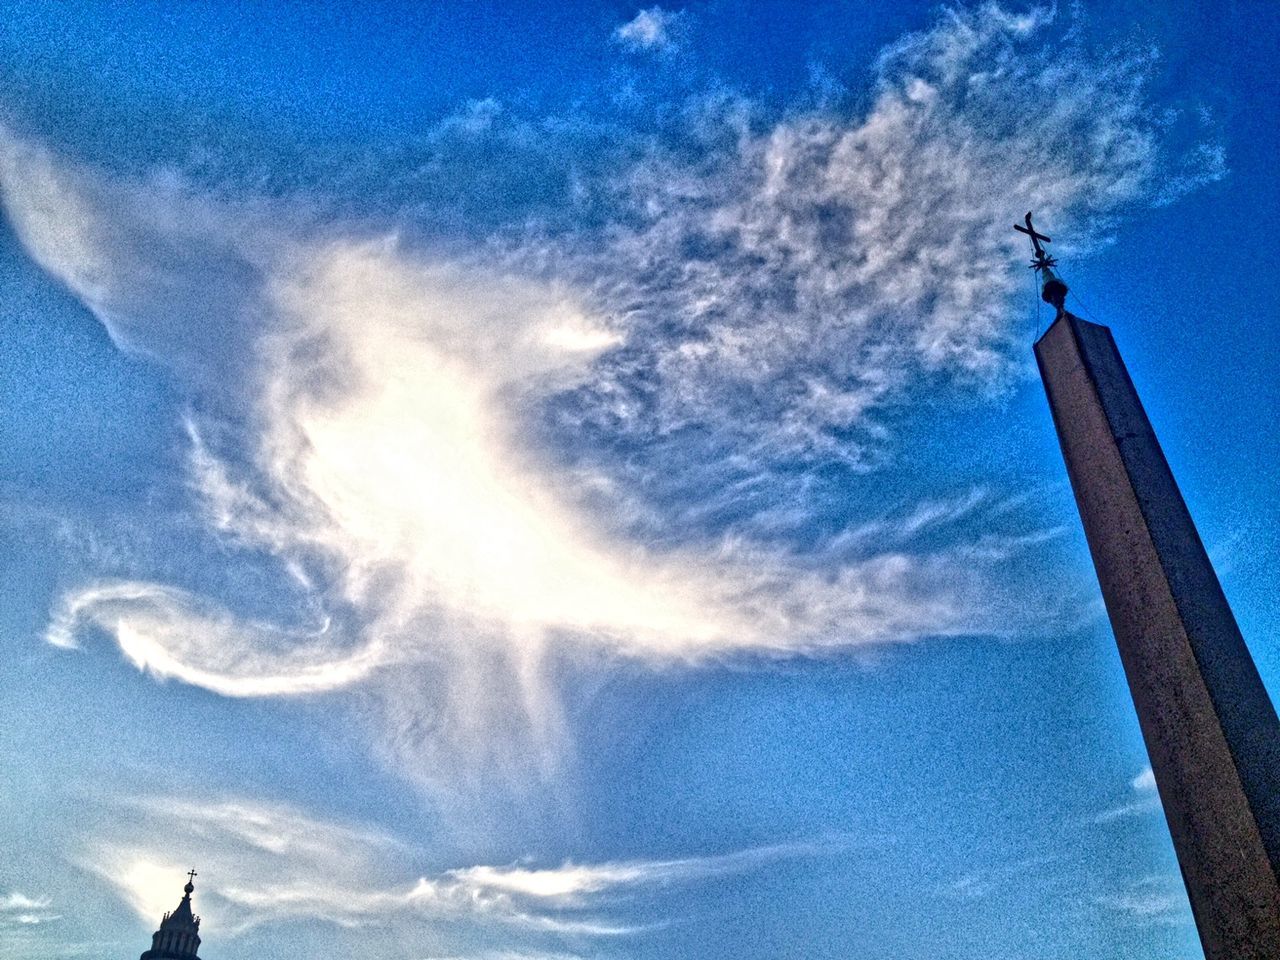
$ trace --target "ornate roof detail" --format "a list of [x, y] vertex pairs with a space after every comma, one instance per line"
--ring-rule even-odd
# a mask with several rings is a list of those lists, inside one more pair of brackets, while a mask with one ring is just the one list
[[183, 897], [175, 910], [164, 915], [158, 929], [153, 935], [152, 948], [141, 955], [140, 960], [199, 960], [197, 952], [200, 944], [199, 929], [201, 919], [193, 914], [191, 896], [194, 891], [194, 877], [198, 874], [193, 870], [188, 873], [188, 882], [183, 888]]

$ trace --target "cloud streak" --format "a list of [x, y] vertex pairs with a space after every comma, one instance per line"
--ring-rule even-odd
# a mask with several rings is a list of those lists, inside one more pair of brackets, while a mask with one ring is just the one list
[[1120, 805], [1108, 809], [1094, 817], [1094, 822], [1101, 824], [1127, 817], [1163, 811], [1152, 768], [1148, 766], [1131, 780], [1130, 787], [1136, 798]]
[[[343, 927], [363, 927], [393, 918], [424, 923], [450, 922], [466, 928], [495, 929], [514, 946], [537, 946], [537, 937], [617, 937], [637, 932], [635, 925], [610, 918], [628, 899], [756, 870], [788, 858], [820, 856], [842, 848], [844, 843], [797, 843], [741, 850], [720, 855], [676, 859], [563, 864], [556, 867], [470, 865], [404, 879], [422, 851], [381, 831], [320, 820], [296, 808], [241, 799], [207, 801], [176, 797], [155, 797], [121, 803], [105, 834], [90, 844], [85, 863], [109, 881], [144, 920], [151, 921], [170, 908], [187, 858], [199, 853], [202, 879], [198, 893], [201, 913], [225, 935], [241, 935], [261, 925], [291, 918], [319, 919]], [[179, 845], [155, 843], [155, 836], [180, 837]]]
[[32, 927], [58, 920], [61, 916], [51, 911], [52, 901], [47, 898], [29, 896], [18, 891], [11, 891], [0, 896], [0, 927]]
[[451, 878], [478, 892], [526, 897], [567, 906], [580, 905], [596, 894], [652, 887], [662, 887], [744, 872], [783, 859], [822, 855], [844, 847], [848, 840], [835, 838], [823, 843], [793, 843], [754, 848], [713, 856], [666, 860], [628, 861], [597, 864], [565, 864], [556, 868], [533, 868], [517, 865], [502, 867], [478, 866], [449, 872]]
[[1123, 890], [1095, 898], [1095, 904], [1109, 911], [1126, 917], [1133, 926], [1143, 927], [1155, 925], [1184, 925], [1192, 921], [1187, 897], [1179, 877], [1147, 876], [1132, 882]]
[[185, 592], [150, 583], [118, 582], [91, 585], [64, 596], [45, 635], [50, 644], [67, 649], [78, 648], [77, 633], [89, 623], [114, 635], [124, 656], [137, 668], [159, 678], [171, 678], [233, 697], [306, 694], [341, 688], [364, 679], [385, 660], [376, 638], [355, 651], [345, 652], [324, 640], [330, 626], [327, 622], [310, 631], [288, 631], [271, 624], [248, 622], [234, 617]]

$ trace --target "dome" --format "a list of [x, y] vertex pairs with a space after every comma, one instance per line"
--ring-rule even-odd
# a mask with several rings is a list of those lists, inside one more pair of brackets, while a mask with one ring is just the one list
[[152, 948], [141, 955], [140, 960], [198, 960], [200, 918], [193, 914], [191, 901], [196, 873], [192, 869], [183, 888], [183, 897], [175, 910], [163, 916], [158, 930], [153, 934]]

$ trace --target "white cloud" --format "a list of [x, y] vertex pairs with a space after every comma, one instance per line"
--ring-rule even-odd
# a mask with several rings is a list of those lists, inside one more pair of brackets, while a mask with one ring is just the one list
[[709, 99], [699, 114], [701, 151], [655, 152], [625, 177], [620, 198], [627, 210], [604, 236], [584, 236], [558, 267], [596, 286], [629, 322], [628, 348], [603, 358], [603, 373], [593, 384], [601, 427], [645, 436], [708, 432], [719, 442], [735, 436], [734, 449], [874, 464], [885, 416], [910, 389], [998, 388], [1030, 370], [1011, 303], [1028, 304], [1024, 249], [1011, 224], [1028, 209], [1034, 210], [1068, 254], [1104, 240], [1114, 217], [1131, 204], [1159, 202], [1170, 165], [1217, 177], [1221, 166], [1208, 150], [1170, 158], [1143, 91], [1151, 64], [1146, 55], [1117, 54], [1104, 61], [1052, 33], [1047, 13], [1013, 15], [989, 5], [947, 11], [935, 28], [898, 42], [880, 57], [869, 108], [863, 113], [836, 106], [793, 112], [771, 123], [737, 99]]
[[1144, 926], [1155, 924], [1185, 924], [1193, 920], [1183, 884], [1179, 877], [1149, 876], [1137, 880], [1121, 891], [1095, 898], [1095, 903], [1110, 911], [1127, 916], [1135, 925]]
[[[997, 629], [1001, 621], [980, 578], [942, 554], [918, 554], [902, 546], [852, 559], [806, 557], [739, 537], [658, 548], [628, 537], [604, 511], [587, 511], [574, 474], [562, 471], [530, 441], [530, 412], [544, 396], [583, 383], [627, 332], [572, 285], [524, 278], [489, 265], [440, 259], [397, 242], [315, 234], [283, 211], [214, 206], [182, 189], [105, 181], [12, 138], [0, 153], [6, 207], [29, 250], [97, 313], [118, 341], [194, 370], [210, 355], [221, 373], [195, 379], [203, 411], [191, 423], [190, 481], [209, 524], [239, 546], [272, 554], [310, 599], [298, 625], [247, 618], [198, 593], [140, 579], [89, 584], [62, 597], [47, 633], [52, 644], [71, 648], [85, 625], [102, 628], [139, 669], [232, 696], [291, 696], [361, 686], [383, 754], [415, 778], [447, 775], [451, 763], [551, 763], [561, 729], [557, 703], [541, 672], [548, 644], [660, 660], [693, 660], [740, 649], [777, 653]], [[187, 338], [189, 325], [217, 325], [221, 317], [199, 313], [211, 277], [240, 288], [220, 295], [228, 331]], [[144, 265], [151, 250], [168, 251], [159, 267]], [[424, 742], [422, 717], [430, 715], [432, 738]]]
[[352, 928], [394, 919], [408, 923], [450, 922], [496, 931], [517, 946], [541, 935], [616, 937], [635, 932], [634, 925], [609, 919], [604, 911], [617, 909], [629, 893], [695, 883], [760, 868], [779, 859], [819, 855], [844, 847], [845, 841], [761, 847], [715, 856], [666, 860], [563, 864], [559, 867], [471, 865], [414, 876], [411, 872], [422, 851], [378, 830], [325, 821], [293, 807], [239, 799], [205, 801], [179, 797], [157, 797], [120, 803], [103, 834], [89, 844], [84, 863], [115, 887], [143, 920], [153, 922], [175, 904], [189, 860], [200, 865], [196, 902], [209, 927], [223, 936], [237, 936], [266, 923], [305, 917]]
[[630, 49], [638, 51], [670, 50], [677, 42], [676, 31], [684, 16], [683, 12], [671, 12], [655, 6], [640, 10], [632, 20], [618, 27], [613, 34], [614, 39]]
[[52, 902], [49, 898], [39, 897], [32, 897], [17, 891], [11, 891], [0, 896], [0, 927], [34, 927], [60, 919], [60, 916], [51, 910]]
[[[662, 537], [638, 537], [623, 519], [631, 502], [626, 463], [651, 476], [700, 469], [707, 498], [756, 480], [777, 457], [841, 458], [865, 466], [886, 430], [879, 418], [922, 378], [999, 384], [1013, 367], [1008, 301], [1016, 268], [1011, 218], [1031, 206], [1057, 225], [1084, 225], [1148, 194], [1161, 164], [1155, 130], [1144, 119], [1139, 66], [1024, 49], [1041, 22], [988, 8], [957, 14], [885, 54], [867, 114], [797, 113], [764, 127], [735, 110], [703, 111], [709, 150], [699, 162], [654, 154], [623, 176], [617, 218], [602, 229], [449, 256], [353, 225], [314, 225], [302, 204], [212, 200], [170, 173], [134, 180], [98, 174], [0, 130], [0, 197], [30, 255], [96, 313], [118, 344], [166, 361], [192, 385], [190, 480], [206, 522], [234, 545], [274, 558], [308, 599], [300, 615], [266, 623], [196, 591], [136, 578], [72, 589], [55, 609], [48, 640], [71, 648], [85, 625], [104, 630], [139, 669], [232, 696], [293, 696], [358, 688], [380, 752], [413, 778], [453, 775], [451, 765], [552, 763], [564, 724], [545, 673], [549, 657], [588, 652], [680, 663], [743, 651], [778, 654], [1011, 629], [1042, 612], [1000, 588], [999, 565], [1053, 531], [917, 543], [987, 506], [981, 491], [929, 502], [880, 522], [876, 542], [850, 534], [800, 551], [747, 525], [723, 535], [672, 534], [699, 504], [672, 507]], [[566, 465], [541, 440], [540, 410], [571, 397], [575, 438], [597, 427], [629, 452], [594, 471]], [[471, 108], [477, 135], [500, 115], [494, 102]]]
[[1151, 792], [1156, 790], [1156, 783], [1154, 773], [1151, 767], [1148, 766], [1131, 781], [1131, 785], [1134, 790], [1140, 792]]
[[1180, 911], [1186, 904], [1185, 896], [1172, 892], [1139, 891], [1113, 895], [1101, 898], [1099, 902], [1104, 905], [1140, 918], [1149, 918], [1162, 917]]
[[939, 892], [947, 896], [962, 899], [982, 899], [998, 892], [1009, 890], [1016, 880], [1020, 889], [1039, 879], [1029, 875], [1040, 871], [1046, 865], [1053, 862], [1053, 858], [1034, 857], [1012, 862], [976, 868], [941, 887]]
[[42, 898], [38, 899], [29, 897], [19, 892], [12, 891], [0, 897], [0, 912], [9, 912], [17, 910], [32, 910], [45, 909], [50, 906], [50, 900]]
[[66, 594], [55, 612], [45, 637], [51, 644], [68, 649], [77, 647], [76, 633], [87, 621], [113, 634], [126, 658], [135, 666], [159, 678], [173, 678], [229, 696], [286, 695], [312, 693], [343, 687], [363, 679], [387, 660], [376, 637], [355, 650], [346, 651], [327, 637], [330, 625], [326, 622], [311, 630], [285, 630], [274, 625], [239, 620], [182, 591], [149, 583], [117, 582], [92, 585]]
[[666, 860], [630, 861], [596, 864], [566, 864], [553, 868], [533, 868], [517, 865], [503, 867], [479, 866], [451, 871], [448, 875], [474, 891], [520, 896], [568, 905], [578, 904], [590, 895], [614, 890], [652, 886], [664, 886], [745, 871], [773, 861], [801, 856], [813, 856], [841, 849], [848, 844], [847, 838], [831, 838], [821, 843], [798, 843], [767, 846], [712, 856]]
[[1153, 771], [1149, 765], [1130, 781], [1130, 789], [1138, 795], [1137, 798], [1104, 811], [1095, 818], [1095, 823], [1107, 823], [1121, 818], [1163, 811]]

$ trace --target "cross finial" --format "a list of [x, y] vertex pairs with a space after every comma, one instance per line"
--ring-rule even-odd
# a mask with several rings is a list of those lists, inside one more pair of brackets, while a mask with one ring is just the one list
[[1065, 310], [1065, 297], [1068, 291], [1067, 286], [1055, 272], [1056, 260], [1046, 253], [1041, 244], [1052, 242], [1049, 237], [1036, 231], [1032, 223], [1032, 213], [1028, 212], [1025, 217], [1025, 226], [1015, 224], [1013, 229], [1028, 235], [1032, 243], [1034, 255], [1029, 266], [1042, 276], [1043, 280], [1041, 296], [1044, 301], [1054, 306], [1060, 316]]
[[1025, 226], [1015, 224], [1013, 229], [1028, 235], [1033, 245], [1034, 257], [1031, 266], [1036, 269], [1055, 266], [1055, 260], [1046, 253], [1041, 245], [1041, 240], [1045, 243], [1052, 242], [1049, 237], [1038, 232], [1034, 228], [1032, 222], [1032, 213], [1028, 212], [1025, 217]]
[[194, 868], [187, 873], [189, 880], [193, 882], [194, 878], [197, 874]]

